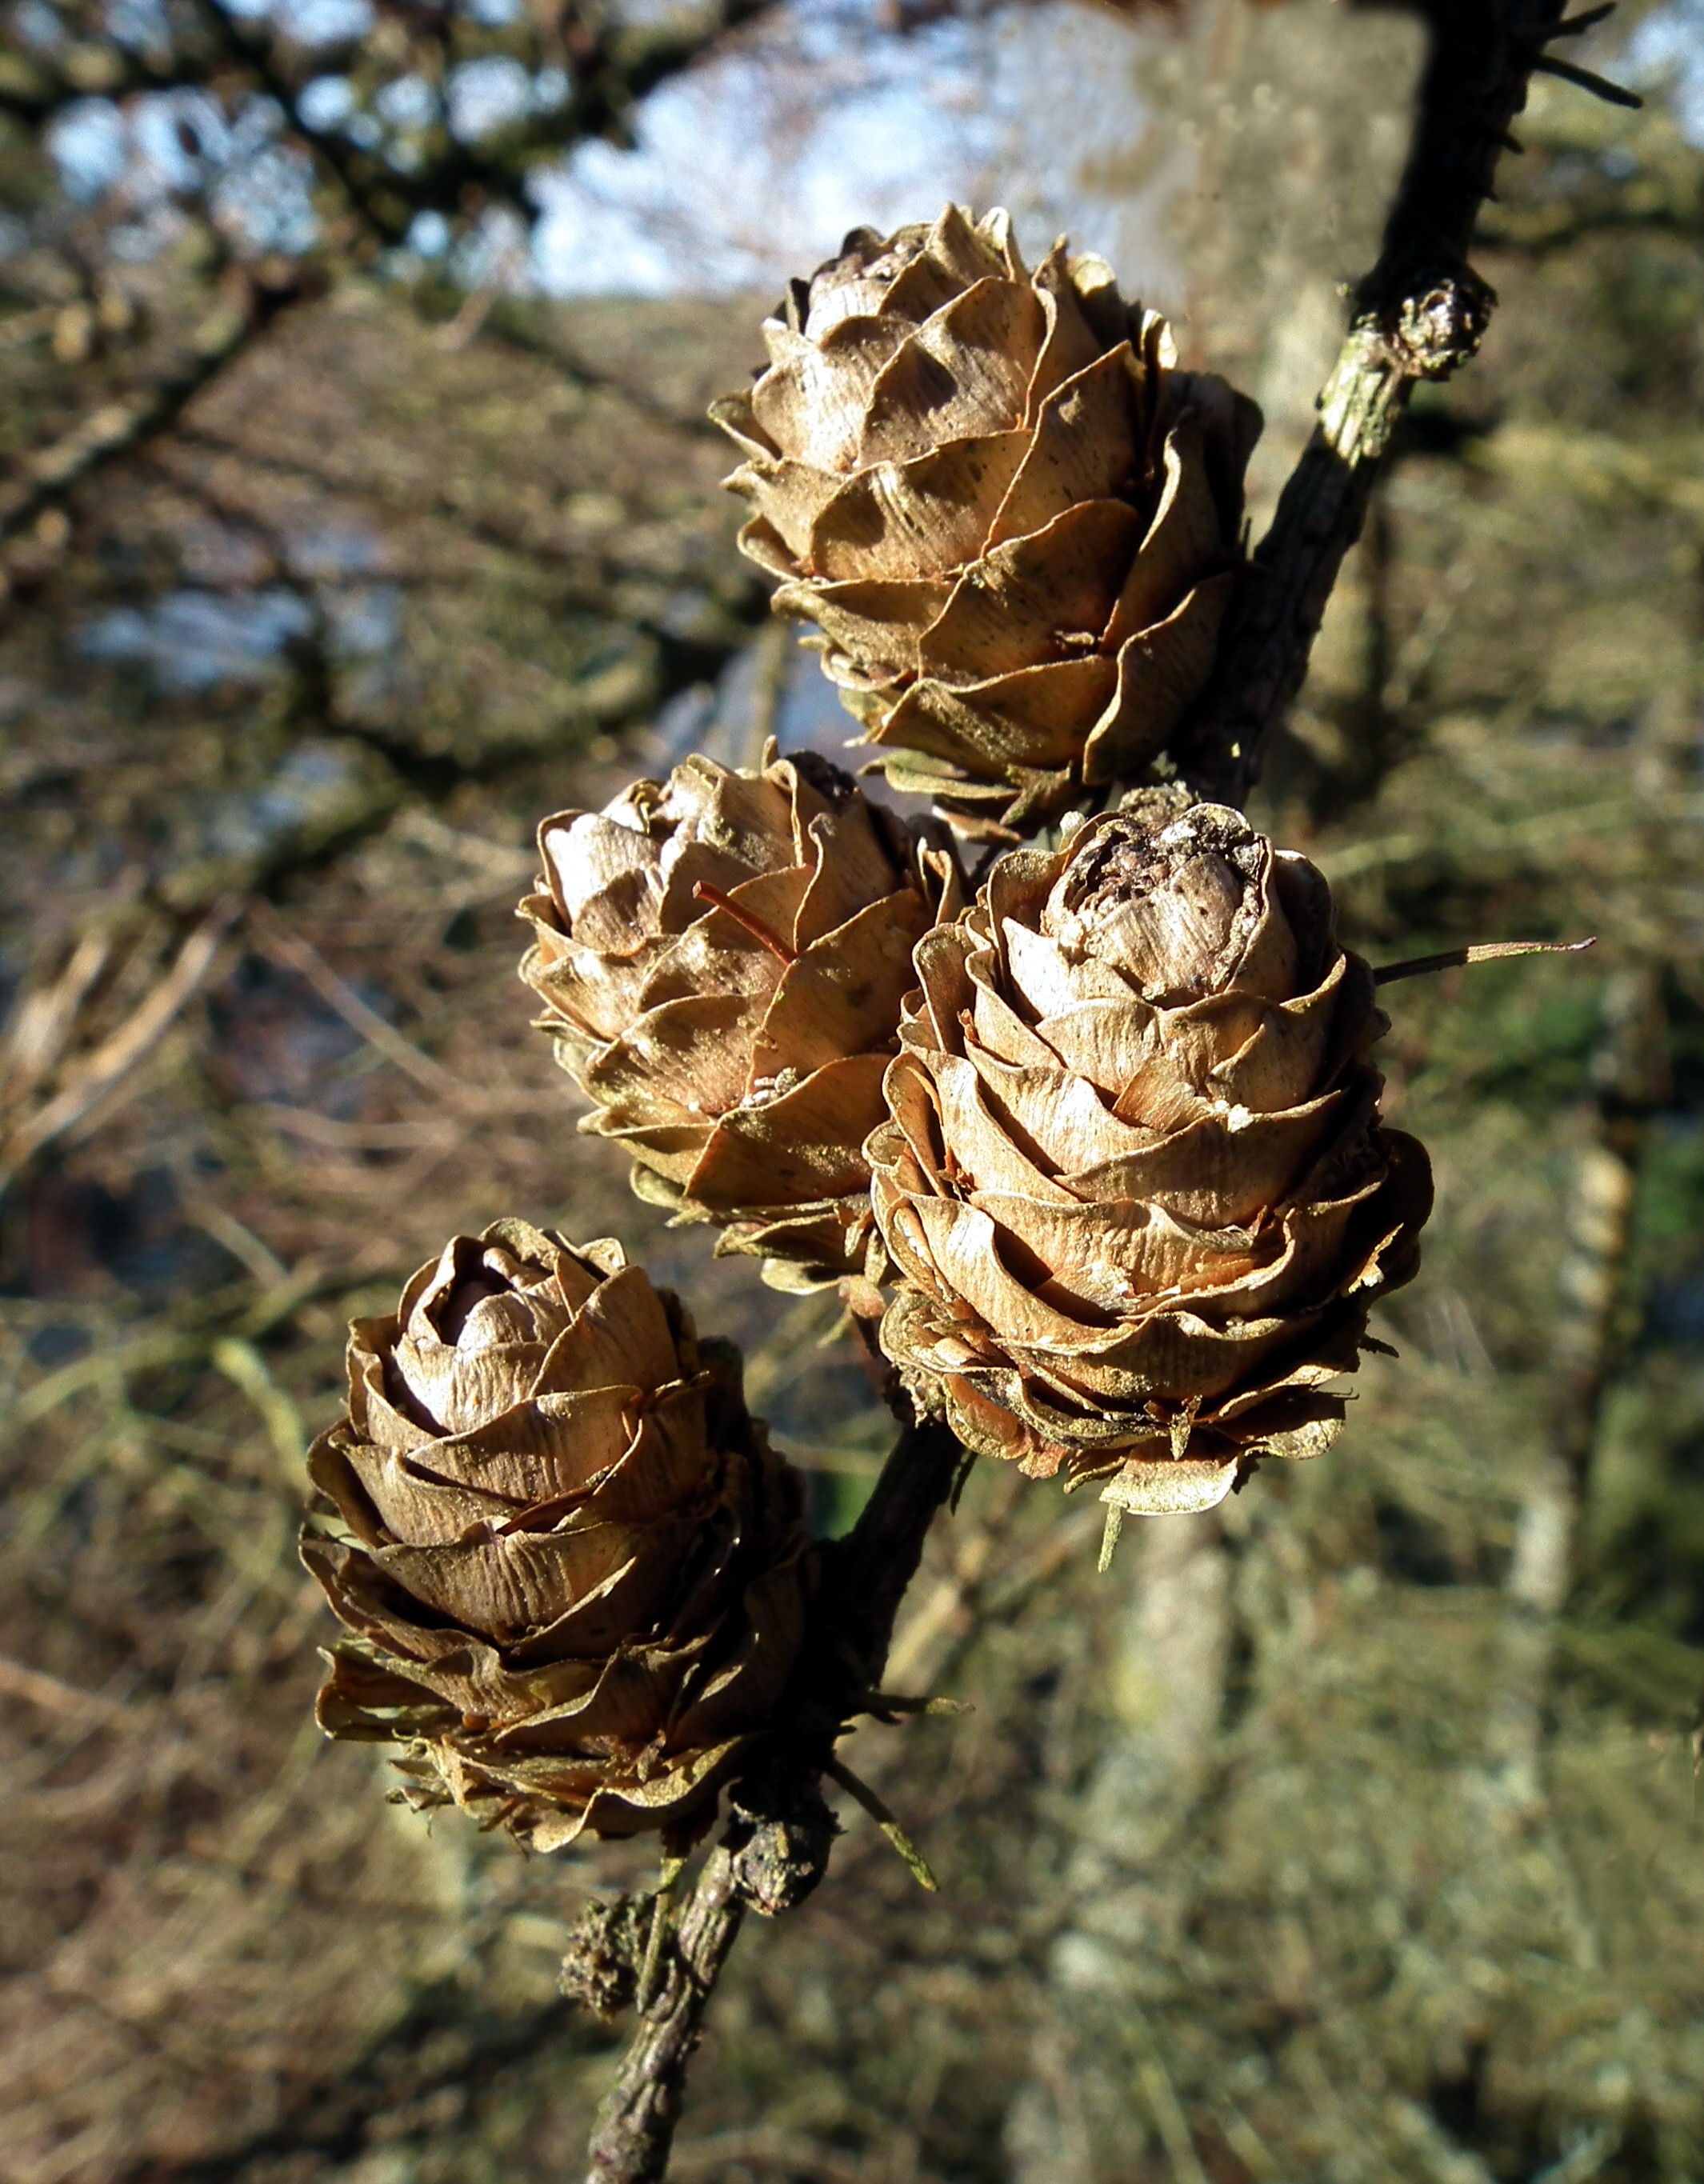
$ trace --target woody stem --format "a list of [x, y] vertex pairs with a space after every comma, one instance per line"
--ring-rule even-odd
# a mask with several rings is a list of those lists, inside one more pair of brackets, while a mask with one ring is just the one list
[[[708, 2003], [749, 1905], [771, 1913], [806, 1894], [826, 1865], [833, 1823], [812, 1830], [827, 1755], [820, 1745], [788, 1755], [776, 1770], [790, 1778], [762, 1785], [758, 1824], [739, 1811], [741, 1785], [732, 1794], [736, 1819], [704, 1864], [663, 1951], [660, 1976], [599, 2114], [584, 2184], [656, 2184], [665, 2174], [691, 2057], [699, 2042]], [[852, 1533], [826, 1547], [816, 1634], [820, 1659], [832, 1663], [843, 1647], [868, 1667], [867, 1685], [878, 1686], [899, 1603], [916, 1571], [931, 1523], [952, 1491], [964, 1455], [944, 1422], [929, 1418], [904, 1429]], [[772, 1877], [792, 1866], [786, 1897], [775, 1893]]]

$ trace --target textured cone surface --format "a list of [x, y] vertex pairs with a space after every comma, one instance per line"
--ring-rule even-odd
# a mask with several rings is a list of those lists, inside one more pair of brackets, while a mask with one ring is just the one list
[[801, 1643], [804, 1543], [797, 1479], [743, 1412], [735, 1368], [706, 1368], [682, 1312], [608, 1240], [579, 1247], [515, 1220], [452, 1241], [404, 1290], [396, 1314], [352, 1326], [348, 1414], [309, 1452], [320, 1513], [303, 1536], [303, 1556], [350, 1635], [336, 1647], [318, 1705], [320, 1724], [334, 1736], [404, 1743], [408, 1802], [461, 1805], [538, 1850], [555, 1849], [586, 1830], [611, 1836], [660, 1827], [689, 1835], [708, 1819], [718, 1786], [771, 1719]]
[[1164, 320], [1122, 300], [1105, 264], [1055, 248], [1031, 276], [999, 211], [977, 223], [951, 206], [933, 226], [905, 227], [888, 239], [860, 229], [764, 326], [771, 362], [749, 393], [727, 398], [712, 414], [746, 453], [727, 484], [752, 504], [742, 548], [782, 581], [775, 610], [817, 623], [824, 664], [895, 788], [927, 794], [961, 831], [997, 838], [1035, 827], [1082, 787], [1131, 776], [1157, 753], [1207, 677], [1239, 552], [1244, 466], [1259, 427], [1258, 411], [1217, 377], [1180, 371]]
[[633, 1156], [635, 1190], [724, 1231], [718, 1249], [760, 1255], [776, 1286], [795, 1288], [861, 1270], [871, 1234], [864, 1139], [883, 1114], [882, 1074], [895, 1050], [901, 1000], [915, 983], [910, 952], [922, 933], [957, 908], [956, 871], [949, 855], [922, 844], [836, 768], [807, 753], [749, 773], [693, 756], [662, 783], [640, 781], [599, 813], [566, 811], [546, 820], [538, 833], [543, 877], [521, 909], [536, 932], [521, 974], [544, 1000], [559, 1058], [594, 1105], [581, 1128], [615, 1140]]
[[886, 1087], [892, 1117], [870, 1140], [876, 1217], [906, 1284], [883, 1320], [883, 1346], [916, 1388], [943, 1397], [955, 1429], [972, 1449], [1017, 1461], [1029, 1474], [1105, 1479], [1105, 1499], [1140, 1513], [1211, 1507], [1260, 1456], [1311, 1456], [1334, 1437], [1345, 1406], [1323, 1384], [1355, 1368], [1372, 1301], [1411, 1278], [1431, 1193], [1423, 1149], [1378, 1123], [1379, 1080], [1364, 1057], [1384, 1028], [1367, 965], [1338, 945], [1328, 884], [1305, 859], [1277, 851], [1234, 811], [1155, 796], [1083, 826], [1061, 852], [1013, 851], [999, 860], [973, 910], [919, 945], [921, 981]]

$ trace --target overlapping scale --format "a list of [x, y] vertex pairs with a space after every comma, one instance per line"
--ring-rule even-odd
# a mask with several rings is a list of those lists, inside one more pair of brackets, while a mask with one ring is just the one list
[[966, 1445], [1043, 1474], [1096, 1479], [1118, 1508], [1148, 1513], [1211, 1506], [1263, 1456], [1310, 1456], [1334, 1436], [1345, 1405], [1326, 1384], [1354, 1367], [1373, 1301], [1412, 1276], [1431, 1189], [1424, 1150], [1378, 1120], [1380, 1080], [1366, 1057], [1384, 1028], [1367, 965], [1337, 944], [1328, 888], [1312, 866], [1277, 850], [1239, 815], [1178, 794], [1150, 794], [1080, 828], [1061, 851], [1016, 850], [1000, 859], [972, 910], [925, 937], [916, 955], [921, 983], [885, 1084], [890, 1117], [869, 1140], [876, 1217], [905, 1284], [883, 1323], [883, 1346], [926, 1400], [940, 1400]]
[[729, 485], [751, 504], [742, 548], [780, 581], [776, 610], [817, 623], [825, 666], [894, 786], [929, 794], [962, 833], [1011, 839], [1060, 811], [1079, 789], [1132, 775], [1160, 749], [1207, 677], [1240, 551], [1242, 474], [1260, 423], [1253, 405], [1212, 376], [1181, 371], [1164, 320], [1122, 300], [1106, 265], [1057, 246], [1032, 276], [1000, 211], [977, 220], [949, 205], [937, 221], [883, 237], [861, 229], [808, 281], [797, 281], [765, 332], [770, 361], [749, 393], [728, 397], [712, 413], [743, 450]]

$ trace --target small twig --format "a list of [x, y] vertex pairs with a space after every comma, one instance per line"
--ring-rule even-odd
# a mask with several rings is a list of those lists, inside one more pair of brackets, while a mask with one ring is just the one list
[[891, 1719], [905, 1716], [933, 1717], [958, 1716], [974, 1711], [968, 1702], [940, 1696], [871, 1691], [857, 1694], [855, 1702], [858, 1710], [878, 1719]]
[[1172, 755], [1192, 785], [1222, 800], [1240, 805], [1260, 775], [1266, 741], [1301, 685], [1316, 634], [1344, 557], [1359, 538], [1373, 490], [1411, 394], [1421, 381], [1446, 379], [1476, 352], [1496, 298], [1467, 262], [1475, 228], [1534, 73], [1540, 69], [1624, 103], [1631, 96], [1546, 52], [1549, 43], [1573, 28], [1563, 21], [1563, 0], [1416, 0], [1432, 36], [1411, 151], [1375, 266], [1356, 290], [1350, 328], [1319, 404], [1321, 417], [1225, 619], [1215, 676], [1173, 743]]
[[700, 2035], [704, 2011], [748, 1903], [770, 1914], [791, 1907], [813, 1886], [825, 1867], [834, 1823], [821, 1805], [818, 1780], [826, 1772], [869, 1809], [922, 1880], [929, 1869], [879, 1798], [838, 1767], [830, 1747], [844, 1701], [857, 1696], [858, 1681], [841, 1689], [836, 1670], [843, 1651], [860, 1665], [863, 1688], [877, 1689], [899, 1604], [916, 1570], [929, 1527], [951, 1491], [962, 1452], [944, 1422], [930, 1418], [903, 1429], [853, 1533], [824, 1549], [816, 1630], [829, 1730], [771, 1763], [770, 1780], [735, 1786], [732, 1824], [700, 1872], [662, 1959], [656, 1997], [638, 2028], [599, 2115], [586, 2184], [654, 2184], [665, 2174], [690, 2058]]
[[1374, 985], [1383, 985], [1406, 978], [1484, 962], [1525, 956], [1542, 953], [1579, 953], [1595, 945], [1595, 935], [1572, 943], [1549, 941], [1478, 943], [1375, 968], [1373, 974]]
[[5, 1658], [0, 1658], [0, 1696], [23, 1702], [43, 1712], [64, 1717], [116, 1721], [131, 1718], [131, 1710], [119, 1702], [65, 1683], [59, 1679]]
[[295, 972], [362, 1038], [426, 1090], [459, 1106], [487, 1105], [482, 1095], [419, 1049], [369, 1006], [303, 937], [293, 931], [268, 905], [257, 901], [251, 906], [248, 922], [258, 948], [278, 966]]
[[19, 1123], [0, 1146], [0, 1183], [14, 1173], [47, 1145], [83, 1121], [147, 1058], [209, 974], [226, 932], [242, 906], [239, 898], [231, 897], [215, 905], [183, 943], [174, 962], [125, 1021], [76, 1067], [62, 1089], [33, 1113]]
[[927, 1892], [938, 1892], [939, 1884], [921, 1851], [880, 1795], [831, 1754], [823, 1770], [832, 1780], [843, 1787], [875, 1822], [918, 1882]]
[[684, 1869], [684, 1858], [667, 1858], [653, 1900], [651, 1918], [645, 1953], [638, 1979], [635, 2007], [642, 2017], [648, 2014], [657, 1992], [657, 1982], [675, 1891]]
[[1562, 57], [1545, 53], [1533, 63], [1535, 72], [1546, 74], [1573, 84], [1606, 103], [1635, 110], [1642, 108], [1644, 102], [1640, 95]]

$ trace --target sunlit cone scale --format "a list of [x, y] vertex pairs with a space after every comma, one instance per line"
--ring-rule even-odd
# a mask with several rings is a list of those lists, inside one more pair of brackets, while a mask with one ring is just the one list
[[883, 1323], [883, 1345], [916, 1390], [940, 1401], [966, 1445], [1041, 1475], [1097, 1479], [1117, 1508], [1153, 1513], [1211, 1507], [1263, 1456], [1310, 1457], [1330, 1442], [1345, 1407], [1327, 1384], [1356, 1367], [1372, 1302], [1412, 1277], [1431, 1191], [1424, 1150], [1378, 1120], [1381, 1081], [1365, 1058], [1385, 1027], [1367, 964], [1337, 944], [1328, 886], [1304, 858], [1277, 851], [1234, 811], [1155, 794], [1082, 827], [1063, 850], [1010, 852], [963, 920], [928, 934], [917, 952], [922, 983], [886, 1085], [892, 1117], [871, 1139], [876, 1216], [905, 1283]]
[[718, 1787], [771, 1720], [801, 1643], [805, 1582], [798, 1482], [741, 1403], [737, 1367], [701, 1354], [684, 1313], [608, 1240], [578, 1247], [517, 1220], [453, 1242], [407, 1284], [396, 1313], [352, 1327], [348, 1415], [309, 1453], [320, 1512], [304, 1535], [303, 1555], [350, 1635], [335, 1648], [318, 1708], [331, 1736], [402, 1743], [408, 1802], [459, 1805], [539, 1851], [556, 1848], [586, 1831], [617, 1836], [658, 1828], [687, 1838], [707, 1819]]
[[896, 1048], [900, 1003], [915, 980], [910, 950], [924, 930], [957, 908], [956, 869], [949, 855], [921, 842], [828, 763], [806, 754], [739, 772], [694, 755], [662, 783], [640, 781], [599, 813], [566, 811], [545, 821], [538, 834], [543, 878], [521, 909], [536, 932], [521, 973], [549, 1006], [543, 1022], [562, 1062], [594, 1106], [580, 1126], [627, 1150], [639, 1194], [722, 1230], [717, 1250], [759, 1254], [774, 1285], [794, 1289], [862, 1270], [871, 1232], [864, 1138], [883, 1113], [881, 1078]]
[[895, 788], [929, 794], [962, 831], [995, 836], [1034, 827], [1082, 788], [1132, 776], [1157, 753], [1208, 675], [1239, 550], [1243, 470], [1260, 425], [1257, 410], [1217, 377], [1180, 370], [1164, 320], [1122, 299], [1105, 262], [1055, 248], [1030, 275], [999, 211], [977, 222], [950, 206], [933, 226], [850, 234], [840, 257], [799, 282], [764, 330], [771, 361], [749, 393], [727, 398], [712, 412], [746, 455], [727, 482], [752, 504], [741, 547], [780, 580], [775, 610], [817, 623], [824, 664]]

